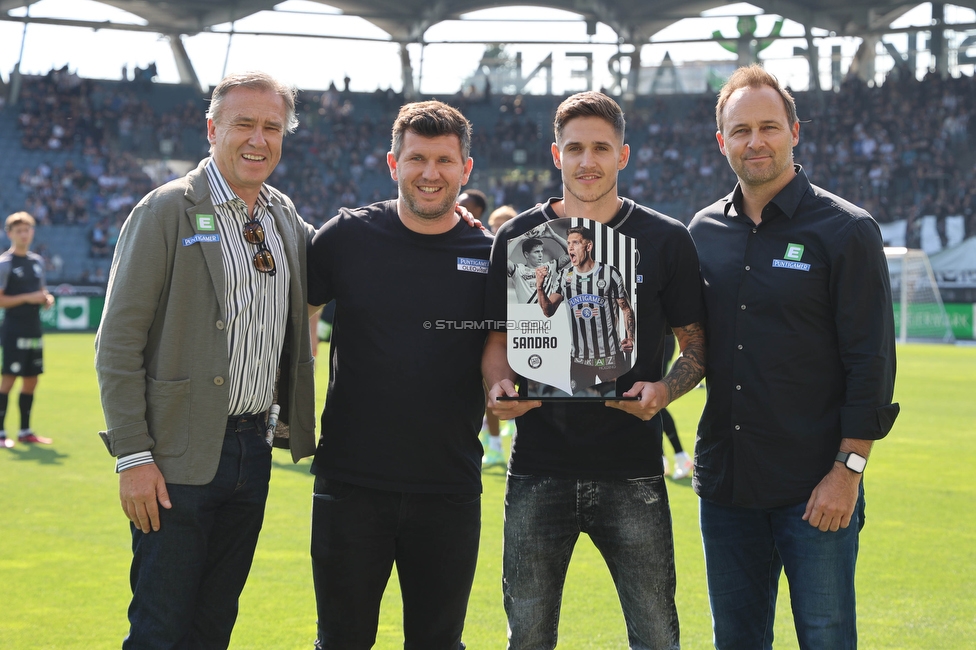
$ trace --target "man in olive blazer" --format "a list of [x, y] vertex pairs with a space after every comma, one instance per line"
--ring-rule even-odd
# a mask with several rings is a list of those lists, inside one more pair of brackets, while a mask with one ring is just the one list
[[294, 90], [263, 73], [245, 73], [224, 78], [213, 91], [207, 124], [212, 155], [186, 176], [154, 190], [135, 207], [122, 228], [113, 261], [101, 324], [96, 339], [96, 366], [107, 429], [100, 434], [116, 461], [122, 507], [131, 523], [133, 557], [130, 579], [133, 596], [128, 611], [130, 627], [122, 648], [227, 648], [263, 520], [272, 463], [266, 416], [273, 403], [280, 405], [282, 423], [274, 444], [290, 447], [294, 462], [315, 452], [313, 368], [307, 312], [306, 246], [314, 231], [299, 218], [290, 199], [265, 183], [280, 158], [283, 136], [295, 128]]
[[[140, 202], [124, 224], [113, 262], [103, 315], [96, 340], [96, 362], [107, 429], [100, 433], [110, 453], [115, 457], [149, 450], [167, 482], [195, 485], [209, 483], [216, 470], [228, 412], [228, 351], [224, 317], [225, 277], [219, 242], [206, 242], [208, 232], [197, 229], [196, 216], [215, 214], [202, 164], [186, 176], [160, 187]], [[270, 209], [284, 244], [291, 273], [287, 346], [282, 354], [280, 394], [287, 393], [289, 402], [280, 406], [291, 431], [288, 440], [294, 462], [315, 453], [313, 372], [305, 285], [307, 229], [288, 197], [271, 188], [274, 199]], [[124, 302], [115, 296], [124, 292]]]

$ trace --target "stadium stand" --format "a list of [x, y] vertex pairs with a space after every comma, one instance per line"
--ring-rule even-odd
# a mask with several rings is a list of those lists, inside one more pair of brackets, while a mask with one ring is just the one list
[[[25, 208], [38, 218], [37, 244], [61, 261], [48, 270], [52, 281], [96, 282], [105, 277], [117, 232], [136, 199], [207, 154], [204, 119], [207, 101], [189, 86], [81, 79], [64, 68], [43, 76], [25, 77], [18, 102], [0, 109], [0, 209], [5, 214]], [[919, 247], [924, 219], [934, 220], [937, 250], [976, 234], [976, 80], [966, 77], [945, 80], [932, 74], [921, 81], [892, 79], [877, 88], [849, 79], [838, 92], [796, 93], [803, 123], [796, 157], [813, 181], [869, 210], [883, 224], [903, 224], [901, 245]], [[297, 103], [301, 126], [286, 142], [286, 152], [270, 181], [294, 198], [302, 215], [318, 226], [344, 205], [358, 205], [395, 196], [395, 185], [387, 170], [388, 130], [403, 99], [394, 92], [352, 93], [335, 89], [301, 92]], [[631, 163], [621, 175], [622, 193], [687, 222], [700, 206], [731, 190], [735, 180], [714, 139], [714, 95], [642, 95], [627, 110]], [[551, 115], [562, 97], [529, 95], [468, 98], [461, 94], [438, 98], [458, 105], [474, 124], [472, 155], [477, 161], [470, 185], [487, 192], [493, 207], [507, 203], [521, 210], [560, 192], [550, 159]]]

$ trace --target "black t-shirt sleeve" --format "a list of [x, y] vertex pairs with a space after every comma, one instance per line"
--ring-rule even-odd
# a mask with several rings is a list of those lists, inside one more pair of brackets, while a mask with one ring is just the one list
[[508, 241], [512, 232], [509, 221], [501, 226], [495, 236], [492, 244], [485, 296], [485, 317], [490, 321], [494, 321], [494, 331], [505, 331], [505, 322], [507, 318], [508, 286]]
[[333, 282], [334, 243], [337, 239], [339, 225], [342, 219], [341, 214], [332, 218], [317, 231], [308, 245], [307, 279], [308, 283], [308, 302], [312, 305], [323, 305], [334, 299]]
[[663, 269], [668, 280], [662, 290], [662, 303], [669, 326], [673, 328], [704, 322], [703, 302], [701, 288], [699, 260], [695, 244], [687, 228], [681, 224], [675, 224], [669, 239], [669, 244], [665, 249], [669, 254], [663, 257], [667, 268]]

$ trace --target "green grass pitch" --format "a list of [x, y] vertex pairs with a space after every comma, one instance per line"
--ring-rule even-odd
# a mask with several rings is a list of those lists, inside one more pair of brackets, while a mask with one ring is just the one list
[[[55, 440], [51, 447], [19, 445], [0, 454], [0, 648], [7, 650], [118, 648], [127, 626], [129, 539], [127, 523], [119, 507], [113, 463], [96, 434], [103, 425], [93, 368], [92, 334], [58, 334], [46, 336], [46, 372], [41, 378], [34, 409], [34, 430]], [[890, 436], [875, 446], [866, 475], [867, 513], [857, 577], [861, 647], [868, 649], [968, 649], [976, 647], [976, 441], [976, 347], [910, 345], [900, 347], [896, 396], [903, 410]], [[306, 461], [294, 467], [286, 452], [276, 450], [267, 517], [232, 642], [234, 649], [289, 649], [310, 647], [314, 638], [315, 614], [308, 553], [312, 481]], [[559, 648], [604, 650], [627, 647], [622, 616], [605, 564], [585, 536], [578, 545], [569, 570], [559, 633]], [[504, 470], [485, 472], [482, 546], [463, 639], [472, 650], [504, 649], [506, 625], [501, 603], [500, 566]], [[674, 520], [678, 585], [677, 599], [683, 648], [710, 648], [710, 625], [697, 520], [697, 500], [688, 481], [668, 482]], [[376, 648], [402, 648], [399, 598], [394, 575], [384, 602]], [[684, 442], [690, 447], [705, 391], [698, 389], [671, 407]], [[785, 580], [782, 584], [776, 628], [776, 648], [796, 648]], [[6, 422], [13, 430], [20, 419], [14, 398]], [[318, 371], [319, 403], [324, 399], [326, 363]]]

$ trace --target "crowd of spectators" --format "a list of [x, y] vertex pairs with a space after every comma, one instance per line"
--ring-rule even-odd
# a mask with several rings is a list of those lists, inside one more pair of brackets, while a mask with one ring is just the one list
[[[907, 220], [907, 245], [917, 247], [922, 216], [935, 215], [945, 245], [945, 216], [964, 216], [968, 236], [976, 236], [976, 156], [976, 80], [969, 77], [943, 80], [933, 74], [920, 81], [894, 81], [875, 87], [849, 79], [837, 93], [795, 92], [801, 125], [800, 142], [793, 155], [813, 182], [870, 211], [880, 223]], [[677, 102], [655, 97], [629, 113], [628, 136], [633, 151], [628, 173], [624, 173], [623, 193], [652, 206], [664, 204], [677, 208], [677, 217], [687, 221], [709, 198], [722, 196], [734, 186], [735, 179], [717, 147], [714, 132], [714, 97], [680, 99], [680, 111], [673, 110]]]
[[108, 154], [93, 150], [82, 155], [83, 165], [79, 166], [70, 158], [61, 165], [42, 163], [33, 169], [25, 168], [19, 177], [20, 189], [27, 194], [24, 208], [33, 215], [40, 225], [92, 225], [103, 222], [121, 222], [139, 199], [155, 185], [134, 156], [128, 153]]
[[395, 196], [396, 187], [390, 176], [385, 156], [389, 149], [390, 123], [384, 122], [386, 114], [399, 108], [399, 102], [394, 107], [385, 96], [358, 95], [355, 106], [349, 91], [339, 91], [333, 87], [327, 91], [301, 93], [296, 105], [300, 121], [299, 129], [284, 142], [285, 152], [270, 181], [274, 185], [292, 197], [305, 220], [316, 225], [322, 224], [343, 206], [355, 206]]
[[[967, 237], [976, 235], [976, 84], [971, 76], [945, 80], [931, 74], [921, 81], [892, 79], [879, 87], [848, 79], [838, 92], [795, 92], [802, 125], [795, 156], [813, 182], [869, 210], [881, 223], [905, 219], [908, 246], [917, 245], [922, 216], [935, 215], [945, 245], [945, 216], [964, 216]], [[197, 99], [159, 111], [152, 100], [152, 88], [132, 82], [123, 84], [82, 79], [64, 69], [25, 79], [15, 111], [23, 149], [49, 151], [58, 161], [23, 170], [18, 180], [27, 197], [24, 207], [43, 224], [85, 224], [91, 226], [90, 255], [109, 258], [121, 224], [131, 208], [155, 183], [142, 169], [143, 161], [154, 159], [198, 160], [207, 153], [204, 125], [205, 102]], [[285, 142], [286, 153], [270, 181], [295, 199], [300, 213], [315, 226], [323, 223], [341, 208], [394, 197], [397, 190], [386, 165], [390, 128], [403, 97], [388, 90], [369, 94], [351, 93], [345, 88], [301, 93], [297, 104], [301, 125]], [[621, 193], [687, 222], [697, 209], [732, 190], [735, 180], [714, 138], [714, 94], [640, 97], [626, 108], [631, 161], [621, 175]], [[494, 97], [473, 102], [461, 94], [448, 100], [458, 104], [474, 122], [472, 153], [477, 165], [471, 184], [490, 196], [494, 207], [508, 203], [520, 211], [561, 192], [549, 152], [552, 113], [562, 97]]]
[[[365, 95], [339, 91], [333, 87], [327, 91], [302, 93], [297, 103], [301, 126], [285, 143], [286, 153], [271, 179], [273, 183], [294, 199], [301, 215], [312, 224], [320, 225], [344, 206], [355, 206], [395, 197], [397, 184], [391, 179], [386, 158], [390, 145], [390, 128], [402, 103], [402, 97], [388, 91]], [[549, 139], [543, 139], [540, 124], [522, 114], [519, 98], [502, 98], [490, 108], [493, 114], [488, 128], [479, 120], [474, 120], [472, 154], [476, 160], [476, 177], [482, 178], [501, 202], [517, 201], [531, 206], [537, 192], [527, 190], [526, 183], [506, 178], [504, 174], [484, 175], [481, 170], [503, 170], [514, 165], [529, 170], [528, 176], [534, 177], [537, 169], [550, 165]]]
[[845, 83], [839, 93], [826, 94], [820, 108], [813, 102], [810, 125], [802, 125], [797, 158], [824, 187], [868, 209], [881, 223], [906, 219], [906, 244], [911, 247], [919, 247], [921, 216], [936, 216], [942, 246], [946, 245], [945, 216], [964, 216], [968, 236], [976, 235], [976, 171], [972, 153], [976, 144], [976, 80], [970, 77], [943, 80], [933, 74], [920, 81], [891, 81], [877, 88], [854, 82]]
[[41, 76], [24, 76], [16, 107], [22, 147], [30, 151], [66, 151], [96, 148], [107, 154], [130, 153], [139, 157], [196, 158], [206, 154], [205, 134], [200, 117], [206, 103], [189, 101], [179, 106], [163, 111], [153, 105], [151, 88], [137, 82], [106, 82], [81, 78], [64, 68]]

